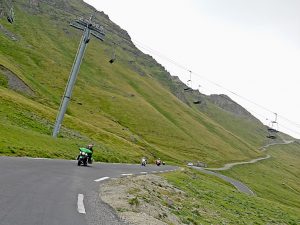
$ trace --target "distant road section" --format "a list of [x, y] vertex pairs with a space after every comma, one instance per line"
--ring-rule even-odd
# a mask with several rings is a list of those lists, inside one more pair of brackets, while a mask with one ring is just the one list
[[268, 155], [265, 157], [263, 157], [255, 159], [249, 161], [241, 162], [229, 163], [224, 165], [224, 167], [218, 168], [205, 168], [206, 170], [217, 171], [227, 170], [233, 167], [233, 166], [247, 164], [252, 164], [262, 160], [264, 160], [268, 159], [272, 156]]
[[[254, 159], [249, 161], [238, 162], [225, 164], [223, 167], [219, 168], [205, 168], [197, 167], [193, 166], [192, 168], [199, 170], [204, 173], [207, 174], [213, 175], [222, 179], [230, 183], [238, 190], [243, 193], [245, 193], [251, 195], [255, 195], [255, 193], [249, 188], [246, 185], [239, 181], [233, 179], [224, 175], [214, 172], [212, 171], [222, 171], [227, 170], [237, 165], [252, 164], [257, 162], [263, 160], [269, 159], [272, 156], [268, 155], [267, 156], [259, 158]], [[276, 145], [284, 145], [294, 143], [294, 140], [292, 140], [288, 141], [284, 139], [282, 143], [272, 143], [264, 146], [260, 148], [264, 152], [268, 147]]]
[[255, 193], [249, 188], [244, 184], [241, 182], [226, 176], [212, 171], [205, 170], [204, 168], [192, 166], [194, 167], [191, 167], [197, 170], [200, 170], [201, 172], [206, 174], [213, 175], [222, 179], [228, 182], [233, 185], [236, 189], [243, 193], [250, 195], [255, 195]]

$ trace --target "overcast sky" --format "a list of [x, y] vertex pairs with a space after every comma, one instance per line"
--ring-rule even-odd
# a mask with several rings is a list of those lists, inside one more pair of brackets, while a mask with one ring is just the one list
[[[114, 22], [127, 31], [135, 43], [142, 51], [151, 55], [167, 69], [173, 76], [179, 76], [185, 84], [189, 78], [188, 70], [192, 70], [192, 84], [194, 88], [205, 94], [220, 93], [226, 94], [246, 108], [261, 121], [266, 124], [275, 118], [273, 112], [279, 114], [278, 121], [279, 129], [300, 139], [300, 103], [299, 99], [300, 71], [300, 0], [150, 0], [109, 0], [84, 0], [100, 11], [104, 11], [110, 18]], [[163, 55], [183, 66], [185, 70], [158, 55]], [[237, 94], [233, 94], [213, 84], [213, 82]], [[242, 96], [251, 101], [246, 101], [236, 95]]]

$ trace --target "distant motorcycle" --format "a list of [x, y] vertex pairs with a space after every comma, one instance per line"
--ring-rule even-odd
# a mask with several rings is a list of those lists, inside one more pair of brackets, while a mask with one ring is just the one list
[[144, 158], [142, 158], [141, 166], [142, 164], [142, 166], [146, 166], [147, 162], [148, 161]]
[[92, 151], [88, 149], [84, 148], [79, 148], [80, 152], [78, 156], [77, 157], [77, 162], [78, 160], [77, 165], [79, 166], [84, 165], [82, 166], [87, 166], [88, 162], [90, 165], [92, 162]]
[[160, 166], [161, 164], [161, 160], [156, 160], [156, 162], [155, 162], [157, 166]]

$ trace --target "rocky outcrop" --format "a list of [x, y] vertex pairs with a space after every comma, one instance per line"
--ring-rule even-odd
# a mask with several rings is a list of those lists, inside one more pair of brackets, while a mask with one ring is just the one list
[[251, 113], [250, 113], [244, 108], [240, 105], [231, 99], [231, 98], [224, 94], [218, 95], [212, 94], [214, 95], [207, 96], [208, 100], [211, 102], [224, 110], [234, 114], [237, 116], [244, 117], [253, 117]]

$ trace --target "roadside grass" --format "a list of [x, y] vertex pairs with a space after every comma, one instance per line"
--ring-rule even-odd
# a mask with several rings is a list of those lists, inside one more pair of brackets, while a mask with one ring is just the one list
[[228, 176], [232, 177], [241, 181], [248, 185], [258, 196], [275, 202], [279, 202], [284, 205], [298, 209], [300, 214], [300, 151], [300, 147], [299, 143], [293, 143], [295, 144], [281, 145], [269, 147], [266, 153], [273, 156], [267, 160], [261, 161], [257, 163], [233, 167], [233, 168], [227, 171], [223, 171], [222, 173]]
[[25, 157], [23, 156], [32, 157], [53, 158], [74, 159], [78, 153], [78, 148], [84, 145], [83, 141], [65, 140], [60, 139], [55, 141], [51, 136], [45, 135], [35, 132], [29, 131], [25, 129], [13, 126], [8, 125], [0, 128], [0, 136], [3, 137], [0, 141], [0, 155], [4, 156], [10, 156]]
[[268, 199], [263, 196], [250, 196], [240, 193], [231, 186], [219, 179], [209, 175], [203, 174], [197, 171], [190, 169], [184, 169], [184, 171], [173, 172], [163, 175], [169, 182], [177, 188], [185, 192], [185, 195], [179, 196], [167, 196], [173, 203], [171, 207], [173, 213], [177, 215], [184, 224], [295, 224], [299, 224], [300, 220], [300, 208], [290, 207], [275, 200]]

